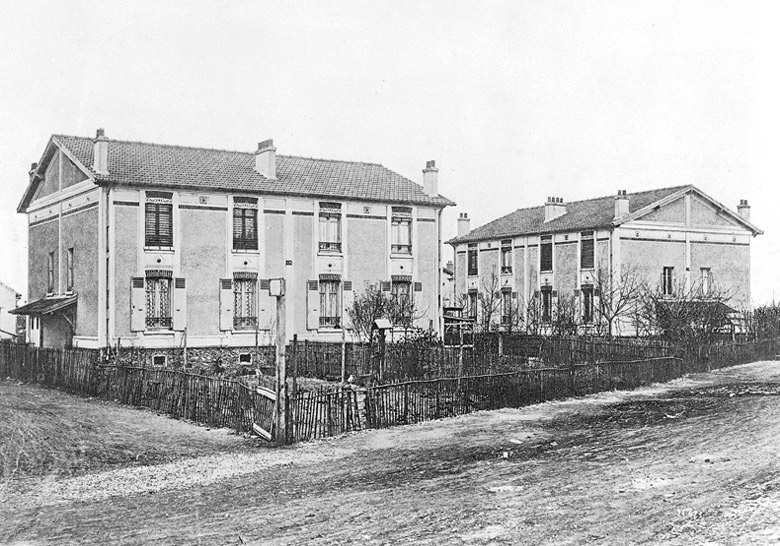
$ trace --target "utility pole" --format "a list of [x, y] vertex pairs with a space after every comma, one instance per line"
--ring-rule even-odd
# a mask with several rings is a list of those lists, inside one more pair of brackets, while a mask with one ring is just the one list
[[277, 401], [275, 419], [275, 438], [277, 442], [286, 445], [288, 441], [287, 419], [288, 413], [288, 408], [286, 360], [286, 312], [285, 289], [285, 278], [270, 279], [270, 295], [276, 297], [276, 321], [275, 344], [276, 368], [276, 397]]

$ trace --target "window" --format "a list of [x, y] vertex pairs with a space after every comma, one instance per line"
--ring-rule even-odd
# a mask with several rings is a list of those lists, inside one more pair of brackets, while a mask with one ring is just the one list
[[593, 322], [594, 310], [594, 290], [593, 286], [583, 286], [581, 290], [582, 304], [582, 319], [583, 323], [589, 324]]
[[171, 277], [146, 277], [146, 327], [153, 329], [171, 329], [172, 325], [171, 304]]
[[74, 248], [68, 248], [66, 254], [66, 290], [70, 292], [74, 290]]
[[590, 231], [581, 233], [580, 249], [581, 253], [580, 260], [580, 265], [581, 269], [594, 269], [594, 233]]
[[172, 193], [166, 192], [146, 191], [145, 218], [145, 245], [149, 247], [173, 247], [173, 242], [172, 238], [173, 232], [173, 220]]
[[233, 283], [234, 299], [234, 308], [233, 327], [238, 330], [245, 329], [254, 329], [257, 325], [256, 300], [256, 294], [257, 278], [235, 278]]
[[342, 249], [341, 242], [341, 205], [338, 203], [320, 203], [320, 213], [319, 220], [320, 232], [319, 247], [320, 251], [340, 253]]
[[54, 293], [55, 273], [55, 254], [53, 251], [48, 253], [47, 272], [47, 293]]
[[153, 366], [158, 367], [165, 367], [167, 364], [167, 357], [164, 355], [154, 355], [153, 358]]
[[476, 319], [477, 315], [478, 303], [478, 294], [476, 290], [467, 293], [467, 313], [469, 318]]
[[319, 283], [320, 297], [320, 327], [327, 328], [341, 328], [341, 322], [340, 280], [323, 279], [321, 278]]
[[391, 242], [391, 252], [396, 253], [411, 254], [412, 250], [412, 211], [411, 207], [392, 207]]
[[711, 268], [700, 268], [700, 287], [702, 295], [709, 295], [712, 290], [712, 275]]
[[552, 291], [550, 287], [543, 287], [541, 291], [542, 305], [542, 321], [547, 323], [551, 322], [552, 318]]
[[233, 250], [258, 250], [257, 211], [257, 199], [246, 197], [234, 197], [233, 220]]
[[551, 272], [553, 269], [553, 245], [551, 236], [542, 236], [540, 244], [540, 270], [543, 272]]
[[512, 240], [505, 240], [501, 242], [501, 274], [512, 274], [512, 246], [511, 248]]
[[674, 290], [674, 267], [664, 267], [661, 280], [661, 287], [663, 295], [672, 295]]
[[412, 317], [411, 279], [393, 279], [391, 287], [391, 299], [395, 308], [397, 318], [403, 321], [409, 321]]
[[470, 276], [474, 276], [478, 275], [478, 249], [476, 244], [470, 244], [468, 247], [468, 257], [467, 274]]
[[501, 323], [508, 326], [512, 321], [513, 310], [512, 303], [512, 294], [511, 290], [502, 290], [501, 295]]

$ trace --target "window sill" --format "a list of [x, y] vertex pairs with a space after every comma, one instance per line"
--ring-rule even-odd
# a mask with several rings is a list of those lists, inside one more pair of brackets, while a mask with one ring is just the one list
[[174, 335], [174, 330], [170, 329], [147, 329], [143, 331], [144, 335], [159, 336], [169, 336]]
[[172, 253], [176, 252], [172, 246], [164, 246], [160, 247], [150, 246], [144, 246], [144, 251], [149, 252], [155, 252]]
[[235, 254], [260, 254], [259, 249], [241, 249], [233, 248], [232, 251]]
[[318, 252], [318, 256], [343, 257], [343, 253], [340, 251], [332, 251], [324, 250], [320, 249]]

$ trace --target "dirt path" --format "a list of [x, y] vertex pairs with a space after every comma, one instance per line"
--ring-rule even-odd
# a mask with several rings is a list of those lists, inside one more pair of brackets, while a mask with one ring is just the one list
[[28, 479], [0, 493], [0, 543], [17, 544], [406, 544], [710, 544], [765, 544], [780, 541], [780, 477], [777, 455], [780, 415], [780, 367], [775, 361], [740, 366], [637, 391], [605, 393], [582, 399], [542, 404], [522, 409], [489, 412], [273, 450], [234, 451], [178, 460], [162, 464], [115, 469], [61, 479]]

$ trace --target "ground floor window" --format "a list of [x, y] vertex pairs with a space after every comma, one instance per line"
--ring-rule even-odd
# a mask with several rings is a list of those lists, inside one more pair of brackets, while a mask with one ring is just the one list
[[256, 301], [256, 288], [257, 280], [253, 278], [236, 278], [233, 283], [234, 297], [234, 315], [233, 322], [234, 329], [254, 329], [257, 324]]
[[146, 277], [146, 324], [147, 328], [160, 329], [172, 329], [171, 301], [171, 278], [155, 277]]
[[594, 312], [594, 291], [592, 286], [585, 286], [581, 288], [582, 306], [582, 323], [589, 324], [593, 322]]
[[542, 317], [542, 322], [551, 322], [552, 318], [552, 290], [550, 289], [542, 288], [541, 293]]
[[320, 280], [319, 284], [320, 296], [320, 327], [327, 328], [341, 328], [341, 313], [340, 284], [340, 280]]

